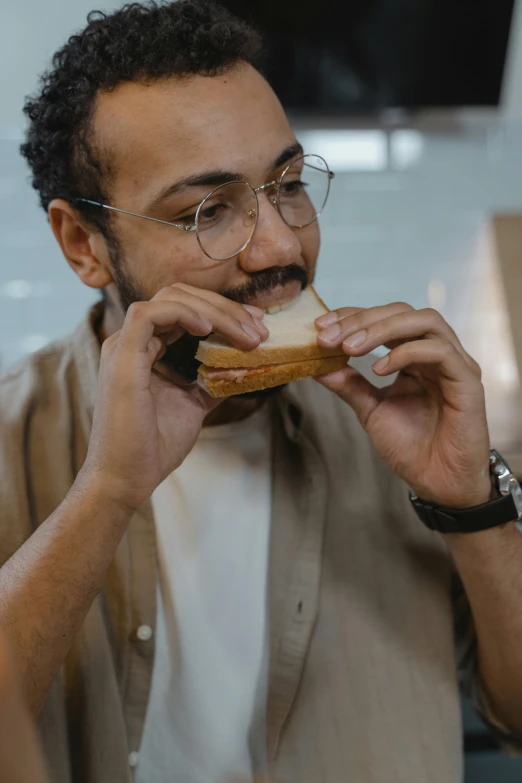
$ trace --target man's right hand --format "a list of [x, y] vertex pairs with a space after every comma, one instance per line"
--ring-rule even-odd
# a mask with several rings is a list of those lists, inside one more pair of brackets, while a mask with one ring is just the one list
[[181, 464], [194, 445], [206, 415], [218, 403], [196, 384], [188, 386], [177, 385], [153, 370], [154, 363], [162, 356], [165, 346], [177, 340], [187, 332], [200, 338], [214, 331], [240, 350], [252, 350], [268, 337], [268, 331], [262, 323], [263, 311], [258, 308], [243, 306], [214, 293], [178, 283], [160, 291], [151, 301], [135, 303], [129, 308], [123, 328], [103, 342], [98, 389], [91, 437], [86, 460], [79, 477], [82, 484], [118, 506], [132, 512], [148, 499], [159, 484]]

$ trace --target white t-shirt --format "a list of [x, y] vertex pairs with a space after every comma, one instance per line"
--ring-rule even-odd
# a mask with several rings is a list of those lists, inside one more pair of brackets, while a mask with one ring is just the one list
[[159, 486], [152, 498], [157, 533], [160, 580], [158, 595], [156, 650], [151, 692], [136, 772], [137, 783], [228, 783], [251, 780], [253, 773], [266, 775], [265, 727], [268, 660], [268, 557], [271, 501], [271, 424], [267, 406], [241, 422], [205, 428], [184, 463]]

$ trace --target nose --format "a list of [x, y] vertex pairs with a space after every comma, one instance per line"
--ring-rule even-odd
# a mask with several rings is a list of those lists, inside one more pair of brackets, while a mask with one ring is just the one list
[[302, 255], [301, 244], [296, 234], [283, 220], [272, 200], [274, 195], [262, 191], [258, 195], [259, 207], [258, 220], [255, 231], [250, 243], [239, 255], [239, 264], [245, 272], [252, 273], [276, 266], [286, 266], [290, 264], [299, 262]]

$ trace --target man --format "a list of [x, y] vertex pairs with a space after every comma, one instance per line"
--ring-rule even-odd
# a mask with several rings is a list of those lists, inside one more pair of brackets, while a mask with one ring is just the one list
[[[58, 52], [38, 94], [25, 108], [30, 121], [24, 153], [33, 170], [33, 182], [65, 258], [83, 283], [104, 292], [104, 300], [72, 337], [40, 352], [4, 377], [0, 387], [2, 511], [1, 619], [10, 627], [30, 704], [38, 718], [54, 781], [122, 782], [203, 781], [214, 783], [264, 776], [280, 781], [458, 781], [462, 760], [448, 547], [470, 599], [477, 645], [460, 610], [457, 614], [463, 676], [484, 713], [510, 746], [522, 732], [522, 543], [511, 515], [503, 519], [489, 472], [489, 441], [479, 369], [439, 314], [400, 303], [364, 310], [347, 306], [317, 321], [319, 343], [343, 346], [347, 356], [362, 356], [384, 343], [391, 351], [373, 367], [377, 376], [401, 373], [389, 391], [378, 392], [351, 368], [261, 397], [246, 396], [217, 404], [192, 383], [194, 341], [216, 330], [238, 348], [250, 350], [267, 338], [262, 311], [293, 298], [314, 276], [319, 246], [318, 221], [294, 228], [277, 197], [282, 188], [298, 189], [304, 160], [280, 103], [254, 66], [259, 43], [253, 32], [215, 6], [188, 1], [161, 6], [133, 4], [110, 16], [98, 14]], [[410, 506], [408, 484], [430, 513], [477, 528], [477, 506], [483, 532], [439, 534], [427, 530]], [[243, 194], [256, 188], [258, 202], [238, 224], [226, 220], [246, 215], [226, 188], [231, 181]]]

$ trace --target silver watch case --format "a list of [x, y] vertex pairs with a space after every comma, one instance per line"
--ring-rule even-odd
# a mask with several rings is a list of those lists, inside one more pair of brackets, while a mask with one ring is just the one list
[[518, 514], [518, 518], [516, 522], [517, 527], [522, 533], [522, 487], [514, 475], [503, 457], [494, 448], [490, 452], [490, 471], [493, 482], [501, 495], [505, 496], [511, 494]]

